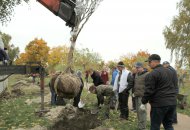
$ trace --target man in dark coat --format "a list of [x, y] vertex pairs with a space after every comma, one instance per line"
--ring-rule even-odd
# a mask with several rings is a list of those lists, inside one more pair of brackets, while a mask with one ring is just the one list
[[[96, 87], [100, 85], [104, 84], [103, 80], [102, 80], [100, 75], [99, 72], [96, 71], [92, 69], [90, 69], [89, 71], [89, 75], [90, 73], [92, 80], [93, 78], [93, 83], [95, 87], [96, 85]], [[102, 104], [104, 103], [104, 97], [103, 96], [99, 96], [99, 98], [97, 95], [98, 105], [98, 107]]]
[[[177, 73], [175, 69], [171, 66], [170, 67], [170, 63], [168, 61], [164, 61], [166, 62], [163, 62], [163, 66], [169, 69], [173, 72], [173, 82], [176, 88], [176, 93], [178, 94], [179, 93], [178, 80]], [[177, 124], [177, 111], [175, 111], [173, 119], [173, 122], [171, 123]]]
[[145, 104], [149, 102], [151, 106], [151, 111], [150, 115], [151, 119], [151, 130], [160, 130], [160, 128], [161, 122], [166, 130], [174, 130], [172, 125], [173, 117], [174, 113], [176, 109], [176, 87], [173, 82], [173, 74], [171, 70], [162, 66], [160, 63], [161, 58], [160, 57], [160, 56], [156, 54], [152, 54], [148, 59], [149, 66], [153, 69], [145, 78], [145, 90], [144, 95], [142, 98], [142, 104]]

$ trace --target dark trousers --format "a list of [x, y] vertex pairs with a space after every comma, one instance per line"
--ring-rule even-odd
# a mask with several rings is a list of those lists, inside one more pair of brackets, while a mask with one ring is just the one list
[[101, 105], [104, 104], [104, 96], [100, 95], [102, 96], [97, 96], [98, 106], [101, 104]]
[[133, 97], [132, 95], [132, 106], [133, 110], [137, 110], [136, 109], [135, 97]]
[[123, 118], [128, 119], [129, 114], [128, 105], [128, 101], [129, 93], [124, 90], [122, 93], [119, 93], [119, 101], [120, 113], [121, 113], [120, 117]]
[[177, 123], [178, 122], [177, 119], [177, 111], [176, 108], [173, 116], [173, 122], [171, 123]]
[[151, 130], [160, 130], [160, 127], [161, 123], [162, 123], [165, 129], [166, 130], [174, 130], [172, 125], [173, 117], [174, 113], [176, 109], [176, 107], [174, 104], [173, 106], [157, 107], [151, 107], [151, 113], [150, 111], [151, 121]]
[[78, 103], [80, 102], [81, 92], [82, 94], [83, 87], [81, 87], [79, 92], [75, 98], [74, 96], [74, 99], [73, 106], [78, 107]]
[[49, 85], [51, 94], [51, 105], [55, 105], [55, 103], [56, 105], [57, 95], [52, 87], [52, 85], [51, 87], [49, 83]]

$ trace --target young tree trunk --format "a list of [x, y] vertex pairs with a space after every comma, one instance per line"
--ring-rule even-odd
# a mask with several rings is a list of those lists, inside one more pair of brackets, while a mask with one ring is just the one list
[[71, 44], [70, 49], [68, 54], [67, 67], [65, 71], [66, 73], [70, 73], [72, 70], [71, 69], [73, 65], [73, 55], [75, 48], [77, 37], [77, 35], [78, 29], [74, 29], [71, 35], [70, 42]]

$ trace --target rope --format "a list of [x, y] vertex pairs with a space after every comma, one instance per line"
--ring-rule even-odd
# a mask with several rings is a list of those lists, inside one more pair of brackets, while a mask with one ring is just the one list
[[10, 74], [2, 79], [0, 79], [0, 83], [1, 82], [5, 81], [8, 77], [12, 75], [14, 73]]

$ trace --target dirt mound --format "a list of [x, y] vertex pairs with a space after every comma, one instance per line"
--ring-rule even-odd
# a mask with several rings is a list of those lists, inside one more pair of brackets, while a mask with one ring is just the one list
[[6, 90], [0, 95], [0, 99], [2, 99], [0, 100], [7, 99], [5, 100], [17, 97], [24, 95], [24, 92], [19, 89], [15, 89], [11, 90], [11, 92], [8, 92], [8, 90]]
[[48, 130], [46, 129], [48, 128], [44, 127], [37, 125], [37, 126], [32, 127], [34, 128], [25, 128], [27, 129], [23, 128], [19, 128], [15, 130]]
[[29, 86], [29, 83], [26, 82], [28, 81], [22, 80], [19, 81], [14, 84], [10, 86], [15, 89], [19, 89], [23, 86]]
[[90, 111], [86, 110], [82, 110], [84, 111], [79, 111], [76, 113], [76, 117], [71, 119], [69, 119], [65, 117], [54, 125], [50, 130], [86, 130], [93, 129], [101, 125], [101, 120], [98, 119], [96, 115], [91, 115]]

